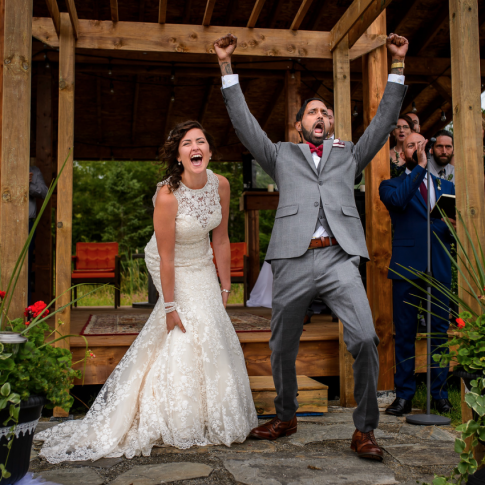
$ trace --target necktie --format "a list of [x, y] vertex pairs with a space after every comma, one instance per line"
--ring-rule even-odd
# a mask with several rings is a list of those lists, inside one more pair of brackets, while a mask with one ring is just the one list
[[445, 169], [441, 169], [438, 173], [438, 176], [442, 179], [446, 178], [445, 177]]
[[428, 191], [424, 181], [422, 181], [419, 188], [421, 194], [425, 202], [426, 203], [427, 203], [428, 197]]
[[317, 156], [321, 158], [322, 157], [323, 149], [323, 144], [317, 147], [311, 143], [306, 142], [309, 145], [311, 153], [312, 153], [316, 152]]

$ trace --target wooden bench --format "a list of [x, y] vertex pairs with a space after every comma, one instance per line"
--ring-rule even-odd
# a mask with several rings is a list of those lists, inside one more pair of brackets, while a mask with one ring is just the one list
[[[121, 284], [119, 251], [118, 243], [114, 242], [104, 243], [84, 243], [80, 242], [76, 244], [76, 254], [72, 257], [74, 264], [74, 269], [71, 278], [71, 286], [83, 283], [88, 284], [113, 284], [115, 289], [114, 302], [114, 308], [121, 306], [120, 297], [120, 284]], [[77, 299], [77, 288], [74, 288], [74, 299]], [[73, 305], [77, 306], [77, 302]]]

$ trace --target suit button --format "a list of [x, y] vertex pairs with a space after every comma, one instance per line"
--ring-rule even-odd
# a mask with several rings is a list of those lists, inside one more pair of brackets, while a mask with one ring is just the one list
[[323, 181], [320, 181], [318, 182], [321, 187], [323, 185]]
[[316, 201], [314, 204], [315, 207], [318, 207], [319, 205], [318, 201], [317, 203]]

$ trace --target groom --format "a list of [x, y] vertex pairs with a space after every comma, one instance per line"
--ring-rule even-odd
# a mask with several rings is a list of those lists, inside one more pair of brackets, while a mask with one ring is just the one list
[[389, 133], [395, 128], [406, 91], [403, 73], [404, 61], [409, 41], [392, 33], [388, 38], [387, 47], [392, 57], [391, 74], [377, 113], [357, 144], [348, 141], [325, 139], [329, 129], [328, 111], [324, 103], [318, 98], [306, 100], [297, 115], [295, 126], [300, 135], [301, 143], [271, 142], [248, 109], [237, 76], [232, 73], [231, 56], [237, 45], [237, 38], [230, 34], [214, 42], [222, 74], [222, 93], [231, 121], [240, 140], [278, 185], [280, 196], [272, 234], [266, 257], [270, 261], [274, 277], [273, 290], [272, 334], [270, 342], [272, 371], [277, 394], [275, 401], [277, 417], [251, 431], [251, 437], [271, 440], [294, 433], [297, 429], [298, 390], [295, 365], [305, 312], [312, 300], [318, 295], [331, 308], [344, 325], [344, 340], [354, 359], [355, 398], [358, 405], [353, 415], [355, 427], [351, 448], [361, 457], [382, 461], [382, 451], [375, 439], [373, 431], [378, 426], [379, 412], [376, 393], [379, 367], [377, 347], [379, 341], [374, 329], [371, 311], [358, 269], [360, 258], [368, 258], [364, 233], [354, 198], [354, 180], [372, 160], [388, 139]]

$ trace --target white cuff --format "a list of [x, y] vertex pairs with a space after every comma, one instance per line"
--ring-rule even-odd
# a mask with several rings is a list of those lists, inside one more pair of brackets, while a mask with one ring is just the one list
[[225, 89], [230, 87], [239, 83], [239, 81], [238, 74], [232, 74], [228, 75], [222, 76], [222, 88]]
[[388, 76], [388, 82], [393, 82], [398, 83], [404, 85], [405, 76], [404, 75], [390, 74]]

